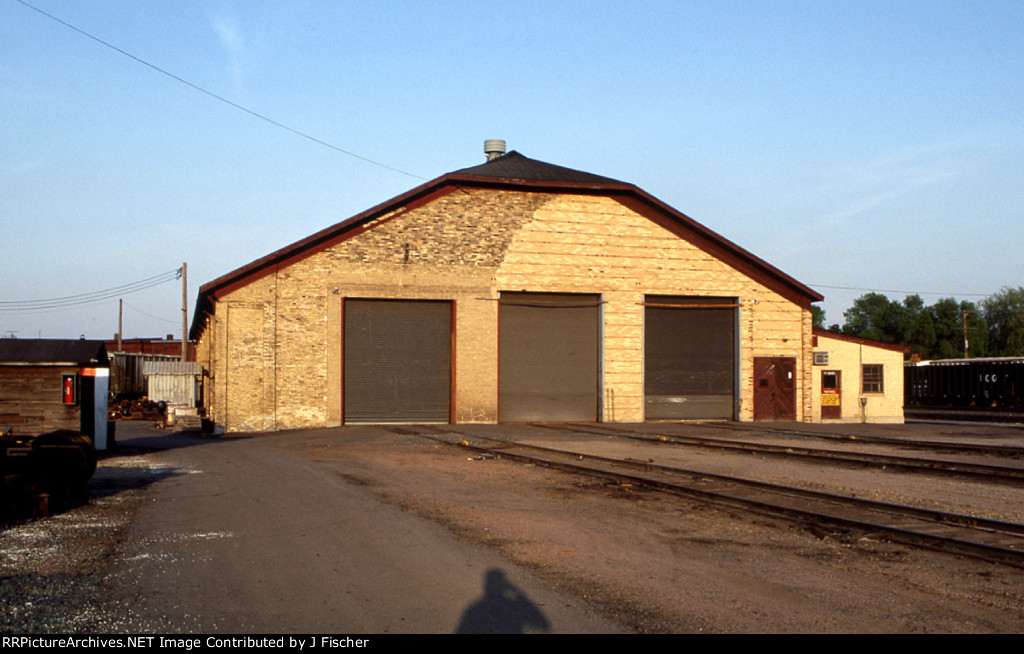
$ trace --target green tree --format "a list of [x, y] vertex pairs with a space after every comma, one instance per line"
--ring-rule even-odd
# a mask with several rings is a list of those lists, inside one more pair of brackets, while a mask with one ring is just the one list
[[957, 341], [959, 337], [959, 308], [954, 298], [942, 298], [931, 307], [935, 329], [936, 340], [933, 349], [927, 354], [928, 358], [937, 359], [957, 358], [963, 356], [963, 350], [962, 345], [958, 345]]
[[992, 295], [981, 303], [984, 316], [988, 326], [989, 348], [991, 356], [1024, 356], [1024, 287], [1010, 288], [1004, 287], [1001, 291]]
[[[842, 328], [843, 333], [881, 341], [906, 345], [926, 359], [962, 358], [964, 354], [964, 320], [967, 320], [967, 333], [970, 345], [970, 357], [989, 356], [990, 333], [987, 312], [970, 302], [958, 302], [953, 298], [945, 298], [928, 307], [918, 294], [908, 295], [902, 303], [894, 301], [879, 293], [868, 293], [855, 300], [853, 306], [843, 314], [846, 320]], [[1019, 343], [1024, 344], [1024, 319], [1021, 320]], [[1018, 300], [1024, 310], [1024, 288], [1021, 288]], [[1014, 315], [1024, 316], [1021, 310]]]
[[822, 307], [812, 304], [810, 308], [812, 316], [813, 328], [825, 329], [824, 328], [826, 312]]
[[930, 308], [925, 306], [924, 302], [919, 295], [915, 294], [906, 297], [901, 305], [893, 308], [896, 325], [895, 342], [911, 347], [912, 352], [918, 353], [923, 357], [929, 357], [935, 345], [936, 337], [934, 321]]
[[900, 305], [889, 300], [885, 295], [872, 292], [861, 296], [855, 300], [852, 307], [844, 312], [845, 322], [843, 326], [843, 333], [849, 334], [880, 341], [892, 343], [897, 342], [899, 333], [898, 322], [898, 315], [900, 311]]
[[966, 320], [966, 336], [969, 343], [969, 356], [974, 357], [987, 356], [988, 330], [983, 312], [972, 302], [958, 302], [953, 298], [943, 298], [935, 303], [930, 309], [935, 329], [935, 344], [928, 358], [961, 358], [965, 356], [964, 340]]

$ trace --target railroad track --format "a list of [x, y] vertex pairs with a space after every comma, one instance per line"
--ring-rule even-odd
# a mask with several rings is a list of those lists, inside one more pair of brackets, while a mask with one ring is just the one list
[[533, 426], [575, 433], [588, 433], [606, 436], [614, 436], [654, 444], [664, 444], [694, 447], [727, 452], [780, 457], [841, 465], [849, 465], [927, 474], [961, 477], [999, 483], [1024, 484], [1024, 469], [1004, 466], [859, 452], [848, 452], [833, 450], [761, 443], [746, 441], [673, 434], [641, 434], [606, 428], [596, 425], [574, 425], [538, 424]]
[[440, 427], [418, 425], [414, 428], [391, 426], [388, 430], [470, 450], [486, 455], [539, 465], [573, 473], [670, 493], [713, 504], [786, 519], [807, 526], [826, 527], [840, 531], [887, 539], [894, 542], [977, 558], [1024, 569], [1024, 525], [1013, 523], [816, 491], [628, 459], [619, 459], [531, 445], [487, 437], [457, 433]]
[[797, 437], [811, 440], [815, 439], [836, 442], [885, 445], [898, 448], [956, 453], [968, 453], [1019, 458], [1024, 457], [1024, 448], [1019, 446], [923, 440], [919, 440], [862, 435], [855, 436], [780, 427], [773, 427], [757, 424], [701, 422], [694, 425], [699, 427], [734, 432], [745, 432], [757, 435], [781, 435]]
[[908, 406], [903, 410], [907, 421], [981, 422], [1020, 426], [1024, 421], [1024, 410], [1009, 408], [946, 407]]

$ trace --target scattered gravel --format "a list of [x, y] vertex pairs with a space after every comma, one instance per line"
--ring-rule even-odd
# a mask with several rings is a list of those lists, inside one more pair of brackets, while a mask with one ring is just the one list
[[24, 634], [49, 633], [83, 634], [120, 631], [117, 613], [105, 601], [104, 586], [119, 544], [129, 526], [136, 505], [144, 496], [144, 487], [162, 475], [161, 471], [149, 468], [144, 456], [122, 455], [101, 460], [87, 488], [88, 497], [82, 505], [44, 519], [11, 523], [0, 526], [0, 632]]

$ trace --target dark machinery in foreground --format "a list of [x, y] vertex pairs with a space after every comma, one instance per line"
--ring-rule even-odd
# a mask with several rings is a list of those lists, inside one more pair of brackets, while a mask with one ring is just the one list
[[1024, 358], [1018, 357], [1001, 358], [937, 360], [905, 365], [905, 408], [927, 407], [932, 408], [983, 408], [1017, 410], [1024, 409]]
[[68, 430], [59, 430], [36, 436], [13, 436], [9, 430], [0, 437], [0, 471], [2, 478], [0, 485], [0, 520], [44, 516], [55, 510], [65, 508], [84, 496], [86, 483], [93, 475], [97, 462], [96, 451], [91, 440], [79, 432]]

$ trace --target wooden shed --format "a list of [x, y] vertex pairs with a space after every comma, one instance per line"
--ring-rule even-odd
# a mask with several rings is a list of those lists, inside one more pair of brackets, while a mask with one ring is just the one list
[[109, 365], [104, 342], [92, 340], [19, 339], [1, 339], [0, 344], [0, 431], [12, 430], [16, 435], [36, 435], [60, 429], [79, 431], [92, 438], [97, 449], [107, 449], [107, 418], [109, 379]]
[[229, 430], [268, 430], [365, 422], [627, 421], [705, 419], [811, 419], [811, 304], [822, 296], [774, 267], [631, 184], [527, 158], [513, 151], [479, 165], [450, 173], [201, 286], [191, 332], [206, 375], [204, 405], [217, 424]]

